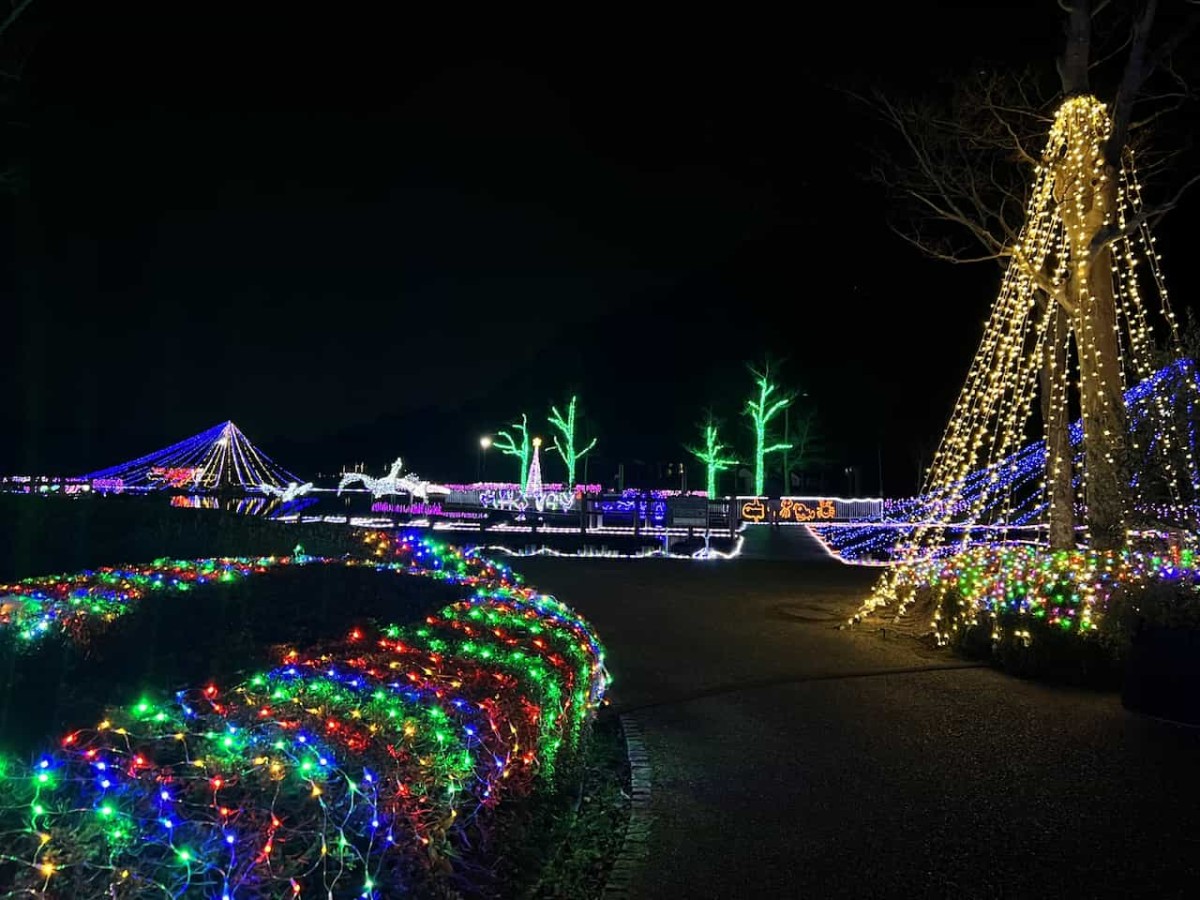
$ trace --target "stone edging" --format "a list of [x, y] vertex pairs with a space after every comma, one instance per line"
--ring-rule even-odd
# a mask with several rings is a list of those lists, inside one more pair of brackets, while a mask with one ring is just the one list
[[651, 790], [651, 767], [640, 726], [629, 713], [619, 716], [626, 743], [630, 769], [631, 801], [630, 816], [621, 849], [615, 859], [602, 895], [603, 900], [618, 900], [629, 897], [633, 877], [648, 856], [648, 842], [652, 820], [650, 808]]

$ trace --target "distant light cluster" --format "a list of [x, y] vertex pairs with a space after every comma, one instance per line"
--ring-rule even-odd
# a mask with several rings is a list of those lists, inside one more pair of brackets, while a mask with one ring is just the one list
[[200, 492], [231, 488], [260, 491], [265, 487], [285, 489], [291, 484], [301, 484], [301, 479], [284, 469], [255, 447], [231, 420], [166, 448], [125, 463], [82, 476], [97, 491], [118, 493], [173, 489], [183, 489]]

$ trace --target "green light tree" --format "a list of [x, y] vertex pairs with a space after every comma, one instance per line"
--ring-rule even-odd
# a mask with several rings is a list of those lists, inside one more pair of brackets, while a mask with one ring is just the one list
[[577, 396], [572, 396], [569, 401], [567, 416], [564, 418], [556, 406], [551, 406], [550, 424], [559, 431], [563, 441], [560, 443], [559, 436], [555, 435], [553, 446], [565, 463], [567, 470], [567, 488], [572, 489], [575, 484], [575, 474], [578, 461], [597, 444], [595, 437], [583, 449], [577, 451], [575, 441]]
[[765, 476], [765, 458], [768, 454], [792, 448], [788, 441], [767, 445], [767, 431], [771, 420], [790, 405], [794, 398], [794, 394], [775, 394], [780, 389], [770, 381], [770, 363], [765, 361], [761, 369], [749, 367], [758, 388], [757, 398], [748, 399], [744, 412], [751, 420], [755, 436], [754, 460], [755, 464], [754, 494], [763, 495]]
[[521, 423], [513, 423], [512, 427], [520, 433], [521, 439], [519, 443], [509, 431], [499, 431], [493, 444], [503, 454], [517, 457], [520, 462], [520, 486], [523, 493], [526, 488], [531, 452], [531, 443], [527, 425], [527, 415], [523, 413]]
[[706, 488], [708, 496], [711, 498], [717, 495], [717, 484], [719, 473], [738, 463], [735, 458], [722, 456], [730, 449], [720, 442], [718, 435], [718, 426], [710, 413], [703, 427], [705, 444], [703, 448], [685, 447], [689, 452], [706, 465]]

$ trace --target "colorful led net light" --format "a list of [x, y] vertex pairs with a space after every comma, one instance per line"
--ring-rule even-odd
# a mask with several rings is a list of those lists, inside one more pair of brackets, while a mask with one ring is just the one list
[[478, 588], [471, 598], [447, 607], [420, 627], [403, 629], [393, 626], [379, 643], [380, 649], [397, 654], [425, 651], [433, 658], [456, 658], [489, 665], [509, 673], [531, 686], [531, 703], [538, 709], [540, 760], [548, 773], [564, 740], [571, 746], [576, 746], [582, 726], [599, 703], [608, 684], [603, 651], [590, 625], [559, 600], [522, 585], [513, 570], [472, 550], [459, 550], [410, 533], [396, 538], [383, 534], [368, 535], [378, 554], [392, 552], [418, 566], [432, 556], [438, 561], [426, 573]]
[[179, 595], [200, 587], [224, 585], [298, 565], [326, 565], [373, 568], [401, 574], [425, 575], [453, 583], [471, 585], [486, 583], [499, 587], [515, 583], [518, 577], [506, 566], [485, 559], [468, 556], [456, 548], [435, 545], [411, 533], [399, 537], [371, 532], [366, 539], [372, 550], [370, 558], [347, 557], [335, 558], [308, 556], [298, 546], [292, 556], [207, 558], [194, 560], [160, 559], [144, 565], [96, 568], [78, 573], [32, 577], [13, 584], [0, 584], [0, 629], [12, 629], [27, 647], [46, 636], [60, 631], [73, 641], [85, 642], [118, 618], [135, 610], [140, 602], [152, 597]]
[[520, 585], [511, 571], [472, 554], [409, 536], [385, 545], [372, 535], [373, 546], [415, 574], [475, 585], [473, 594], [414, 627], [390, 626], [372, 634], [358, 628], [343, 640], [303, 652], [290, 650], [280, 666], [224, 693], [214, 686], [179, 694], [171, 704], [140, 701], [89, 730], [75, 731], [30, 770], [9, 763], [0, 776], [0, 857], [13, 877], [10, 896], [138, 896], [148, 893], [246, 898], [302, 895], [388, 897], [403, 893], [453, 845], [461, 823], [504, 797], [521, 796], [550, 774], [564, 745], [575, 744], [608, 687], [602, 649], [589, 625], [560, 602]]
[[523, 591], [532, 593], [531, 589], [521, 587], [522, 577], [505, 564], [482, 556], [477, 550], [439, 543], [415, 530], [409, 530], [398, 534], [385, 531], [366, 531], [363, 537], [365, 548], [371, 563], [392, 569], [468, 586], [480, 586], [495, 591]]
[[1083, 635], [1095, 630], [1117, 589], [1141, 587], [1153, 582], [1176, 581], [1196, 585], [1200, 572], [1194, 551], [1177, 548], [1162, 554], [1136, 550], [1110, 551], [1054, 551], [1030, 545], [996, 544], [971, 547], [949, 557], [931, 558], [896, 570], [896, 588], [903, 594], [929, 587], [937, 597], [956, 592], [956, 605], [935, 610], [933, 628], [939, 642], [947, 642], [962, 627], [988, 624], [995, 640], [1006, 630], [1030, 640], [1029, 628], [1036, 622]]
[[179, 560], [161, 559], [142, 566], [103, 567], [78, 573], [34, 577], [12, 584], [0, 584], [0, 628], [13, 629], [23, 642], [31, 643], [44, 636], [60, 630], [74, 640], [85, 640], [100, 628], [132, 610], [137, 603], [153, 594], [181, 594], [203, 585], [226, 584], [282, 566], [310, 561], [302, 556], [292, 557], [249, 557]]

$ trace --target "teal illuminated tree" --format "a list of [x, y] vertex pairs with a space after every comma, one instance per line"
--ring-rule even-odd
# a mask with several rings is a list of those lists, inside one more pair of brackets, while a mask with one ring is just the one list
[[705, 443], [703, 449], [691, 447], [685, 448], [706, 465], [706, 491], [710, 498], [716, 496], [719, 473], [731, 467], [737, 463], [736, 458], [723, 456], [729, 449], [720, 442], [718, 435], [718, 426], [711, 413], [703, 427]]
[[770, 381], [770, 362], [765, 362], [760, 370], [750, 366], [750, 371], [754, 378], [758, 390], [757, 397], [747, 400], [745, 414], [750, 417], [755, 435], [755, 447], [754, 454], [755, 470], [754, 493], [761, 496], [764, 492], [765, 470], [765, 458], [767, 454], [791, 448], [791, 444], [786, 441], [768, 445], [767, 431], [771, 420], [790, 405], [794, 398], [794, 394], [777, 394], [778, 386]]
[[576, 451], [576, 411], [577, 397], [573, 395], [569, 400], [567, 416], [564, 418], [556, 406], [552, 406], [550, 424], [559, 431], [562, 439], [561, 444], [559, 436], [555, 436], [553, 446], [565, 463], [567, 470], [567, 489], [574, 488], [577, 462], [596, 445], [595, 437], [581, 450]]
[[516, 457], [520, 460], [520, 487], [523, 492], [526, 488], [531, 452], [531, 443], [527, 425], [527, 415], [523, 413], [521, 423], [513, 423], [512, 427], [520, 433], [521, 439], [519, 443], [509, 431], [499, 431], [494, 441], [493, 445], [504, 454]]

